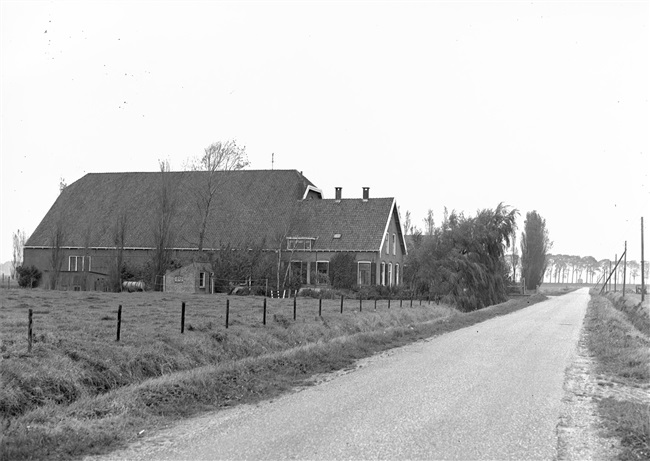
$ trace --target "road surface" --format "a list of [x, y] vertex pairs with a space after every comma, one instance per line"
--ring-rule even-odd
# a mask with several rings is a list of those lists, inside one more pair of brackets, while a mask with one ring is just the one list
[[316, 459], [549, 459], [555, 458], [557, 445], [556, 429], [562, 406], [564, 371], [573, 359], [589, 296], [586, 288], [505, 316], [398, 349], [366, 361], [356, 370], [269, 402], [242, 406], [186, 421], [111, 456], [115, 459]]

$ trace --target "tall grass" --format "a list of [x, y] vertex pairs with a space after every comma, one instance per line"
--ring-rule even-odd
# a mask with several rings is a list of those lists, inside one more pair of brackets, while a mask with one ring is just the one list
[[[610, 295], [611, 300], [592, 291], [585, 324], [588, 348], [596, 356], [598, 373], [624, 385], [643, 389], [650, 390], [650, 333], [647, 301], [643, 306], [631, 296], [625, 299], [618, 295]], [[599, 413], [605, 424], [607, 435], [618, 437], [621, 441], [621, 451], [618, 459], [625, 460], [650, 459], [650, 406], [647, 400], [641, 401], [630, 396], [626, 399], [602, 398], [598, 400]]]
[[[449, 307], [424, 303], [404, 304], [401, 309], [394, 299], [389, 310], [386, 301], [366, 303], [361, 313], [358, 300], [347, 301], [340, 315], [340, 300], [323, 301], [323, 316], [318, 316], [318, 299], [298, 299], [297, 321], [293, 321], [292, 300], [268, 300], [267, 325], [262, 326], [262, 298], [231, 298], [230, 327], [225, 329], [225, 296], [180, 296], [157, 293], [123, 294], [54, 292], [25, 290], [4, 296], [0, 313], [0, 371], [1, 459], [50, 458], [68, 458], [103, 452], [133, 439], [143, 429], [149, 430], [164, 422], [205, 411], [271, 397], [302, 383], [312, 375], [346, 367], [358, 359], [388, 348], [462, 327], [519, 309], [544, 298], [522, 299], [463, 315]], [[35, 309], [35, 343], [31, 354], [26, 352], [27, 308]], [[122, 341], [115, 342], [116, 307], [123, 304]], [[180, 301], [187, 303], [186, 331], [180, 335]]]

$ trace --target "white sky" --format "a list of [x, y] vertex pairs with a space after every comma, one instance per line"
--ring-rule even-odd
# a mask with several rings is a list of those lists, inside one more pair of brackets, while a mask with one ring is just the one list
[[11, 260], [12, 233], [19, 228], [32, 233], [58, 195], [59, 178], [71, 183], [89, 172], [156, 171], [158, 159], [168, 158], [175, 170], [212, 142], [233, 138], [246, 147], [252, 169], [269, 169], [275, 152], [275, 169], [298, 169], [331, 199], [335, 186], [343, 186], [343, 197], [361, 197], [362, 186], [369, 186], [371, 196], [395, 196], [403, 214], [409, 209], [419, 227], [429, 207], [440, 224], [444, 206], [469, 213], [505, 202], [523, 214], [535, 209], [545, 218], [554, 246], [551, 252], [613, 259], [628, 239], [629, 259], [640, 260], [640, 216], [649, 209], [649, 3], [487, 2], [232, 3], [218, 2], [1, 2], [1, 206], [0, 261]]

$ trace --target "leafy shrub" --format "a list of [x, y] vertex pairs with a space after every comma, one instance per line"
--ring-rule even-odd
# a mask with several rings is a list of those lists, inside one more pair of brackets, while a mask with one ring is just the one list
[[32, 288], [38, 286], [40, 281], [42, 277], [42, 272], [32, 265], [28, 267], [20, 266], [15, 269], [18, 275], [18, 282], [19, 286], [24, 288], [27, 287]]
[[350, 289], [356, 284], [356, 264], [354, 255], [351, 253], [338, 253], [330, 259], [330, 278], [333, 287], [339, 289]]
[[309, 297], [313, 298], [318, 299], [322, 297], [322, 299], [337, 299], [340, 297], [340, 293], [334, 290], [326, 288], [304, 288], [299, 291], [299, 296], [305, 297]]

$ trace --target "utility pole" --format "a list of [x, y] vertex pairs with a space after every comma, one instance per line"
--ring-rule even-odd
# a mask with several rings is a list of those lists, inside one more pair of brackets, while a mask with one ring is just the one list
[[[617, 290], [617, 273], [616, 271], [617, 267], [615, 267], [614, 270], [614, 292], [618, 291]], [[618, 261], [618, 257], [616, 253], [615, 256], [615, 261]]]
[[625, 297], [626, 281], [626, 269], [627, 249], [627, 241], [625, 241], [624, 253], [623, 280], [623, 290], [622, 288], [623, 297]]

